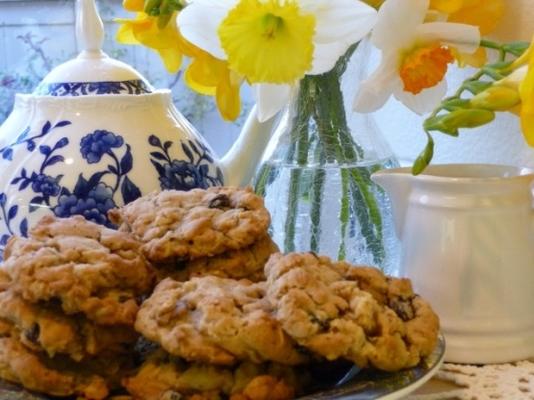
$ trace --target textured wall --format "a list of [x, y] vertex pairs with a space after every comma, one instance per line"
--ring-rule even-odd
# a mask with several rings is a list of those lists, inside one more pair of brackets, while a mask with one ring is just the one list
[[[451, 162], [484, 162], [527, 166], [534, 167], [534, 149], [525, 145], [520, 132], [517, 117], [507, 114], [501, 114], [492, 125], [474, 130], [464, 130], [459, 138], [450, 138], [443, 135], [436, 135], [436, 150], [434, 162], [446, 163]], [[376, 113], [375, 117], [394, 151], [403, 163], [410, 163], [425, 146], [425, 138], [421, 126], [423, 119], [407, 110], [394, 100], [390, 100], [386, 107]], [[530, 40], [534, 32], [534, 0], [506, 0], [506, 15], [494, 35], [494, 39], [507, 40]], [[448, 75], [449, 87], [455, 87], [473, 71], [455, 70]]]

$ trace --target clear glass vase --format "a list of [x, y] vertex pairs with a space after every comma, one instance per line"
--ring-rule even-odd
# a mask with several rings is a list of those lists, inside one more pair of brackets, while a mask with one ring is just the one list
[[352, 112], [353, 99], [365, 69], [369, 51], [368, 44], [364, 42], [359, 46], [353, 46], [339, 61], [333, 70], [323, 75], [305, 77], [293, 94], [291, 101], [267, 148], [254, 182], [256, 192], [264, 196], [266, 204], [272, 215], [271, 233], [282, 251], [312, 251], [356, 263], [378, 266], [386, 272], [394, 270], [399, 260], [400, 247], [395, 234], [390, 202], [384, 191], [371, 181], [370, 175], [379, 169], [397, 167], [398, 163], [371, 116]]

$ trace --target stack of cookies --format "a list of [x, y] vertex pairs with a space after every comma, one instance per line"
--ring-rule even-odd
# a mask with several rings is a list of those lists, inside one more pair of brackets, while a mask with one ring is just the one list
[[184, 399], [207, 400], [225, 398], [236, 400], [266, 399], [279, 400], [291, 399], [302, 390], [305, 374], [296, 374], [292, 366], [306, 363], [307, 357], [299, 352], [295, 342], [286, 335], [272, 315], [270, 305], [265, 299], [264, 267], [267, 261], [278, 249], [267, 232], [270, 222], [270, 216], [261, 199], [249, 189], [218, 187], [205, 190], [193, 190], [189, 192], [167, 191], [146, 196], [110, 213], [111, 220], [142, 243], [143, 254], [154, 266], [161, 282], [157, 289], [143, 305], [135, 325], [137, 331], [161, 348], [147, 359], [136, 374], [124, 380], [123, 384], [136, 399], [156, 400], [178, 395]]
[[78, 395], [90, 399], [104, 399], [114, 387], [118, 386], [125, 368], [132, 365], [133, 346], [139, 337], [133, 328], [141, 297], [150, 293], [154, 283], [154, 272], [139, 251], [140, 244], [126, 234], [105, 228], [79, 217], [64, 219], [45, 217], [30, 233], [29, 238], [11, 237], [5, 251], [5, 260], [0, 272], [0, 378], [21, 384], [26, 388], [58, 396]]
[[388, 278], [375, 268], [352, 266], [310, 253], [274, 254], [266, 266], [267, 281], [258, 283], [248, 281], [206, 276], [180, 282], [168, 278], [159, 283], [151, 297], [144, 302], [139, 312], [135, 327], [143, 336], [160, 347], [135, 373], [123, 380], [123, 385], [135, 399], [160, 400], [177, 398], [187, 400], [289, 400], [302, 393], [310, 381], [305, 369], [313, 362], [347, 360], [361, 367], [372, 367], [389, 372], [416, 366], [433, 351], [437, 341], [439, 322], [429, 305], [414, 293], [408, 280]]
[[[409, 279], [389, 278], [375, 268], [355, 266], [311, 253], [280, 254], [266, 231], [271, 219], [260, 198], [249, 189], [219, 187], [187, 192], [167, 191], [151, 194], [110, 212], [110, 218], [120, 226], [119, 231], [107, 229], [77, 217], [66, 219], [44, 218], [30, 233], [30, 238], [10, 238], [0, 273], [0, 378], [21, 383], [24, 387], [57, 396], [76, 396], [100, 400], [120, 385], [136, 400], [290, 400], [309, 390], [310, 363], [340, 361], [392, 372], [414, 366], [435, 349], [440, 321], [427, 303], [413, 292]], [[137, 340], [137, 363], [133, 366], [134, 344]]]
[[[242, 253], [255, 254], [252, 248], [265, 238], [269, 217], [261, 199], [246, 189], [214, 188], [189, 192], [165, 192], [150, 195], [114, 212], [115, 221], [142, 243], [144, 255], [158, 266], [162, 280], [140, 309], [135, 326], [136, 330], [160, 348], [134, 374], [123, 380], [124, 387], [137, 399], [156, 400], [171, 398], [194, 400], [228, 399], [233, 400], [288, 400], [299, 394], [306, 383], [305, 370], [309, 363], [320, 361], [347, 360], [361, 367], [372, 367], [387, 371], [394, 371], [415, 366], [435, 348], [440, 323], [429, 305], [414, 293], [408, 280], [389, 278], [375, 268], [355, 266], [310, 253], [274, 254], [274, 247], [257, 257], [256, 264], [244, 273]], [[225, 254], [237, 258], [240, 262], [222, 263]]]
[[279, 250], [268, 234], [270, 215], [264, 206], [263, 199], [253, 193], [250, 188], [213, 187], [206, 190], [197, 189], [188, 192], [174, 191], [165, 191], [140, 198], [124, 207], [110, 211], [110, 217], [123, 231], [131, 233], [133, 237], [143, 243], [142, 250], [145, 256], [156, 268], [160, 280], [169, 277], [182, 281], [198, 276], [212, 275], [225, 278], [240, 279], [248, 279], [254, 282], [264, 280], [264, 266], [271, 255]]
[[161, 347], [155, 357], [149, 357], [136, 374], [123, 380], [124, 387], [137, 399], [152, 400], [175, 398], [191, 400], [213, 400], [220, 399], [243, 400], [286, 400], [294, 398], [304, 386], [306, 374], [300, 373], [290, 367], [305, 364], [309, 358], [300, 352], [295, 342], [283, 331], [280, 323], [274, 319], [270, 305], [265, 299], [265, 284], [208, 276], [180, 282], [168, 278], [162, 281], [149, 299], [144, 302], [138, 315], [135, 327], [143, 336]]

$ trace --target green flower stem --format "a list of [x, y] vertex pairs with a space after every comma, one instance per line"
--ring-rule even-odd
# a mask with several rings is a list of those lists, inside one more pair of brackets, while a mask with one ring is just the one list
[[[298, 167], [307, 165], [309, 142], [309, 138], [308, 123], [311, 113], [310, 109], [311, 105], [310, 99], [305, 96], [299, 95], [296, 114], [292, 132], [291, 133], [292, 138], [290, 150], [286, 159], [286, 163], [291, 163], [296, 153], [297, 166], [291, 169], [288, 196], [288, 203], [286, 217], [286, 228], [284, 242], [284, 251], [291, 252], [295, 250], [295, 243], [296, 223], [298, 211], [298, 206], [300, 194], [300, 189], [302, 170]], [[306, 90], [308, 83], [302, 82], [302, 89]]]
[[[310, 217], [311, 221], [310, 232], [310, 251], [319, 252], [319, 246], [321, 231], [321, 217], [323, 193], [326, 175], [324, 168], [318, 167], [313, 172], [311, 181], [310, 206]], [[314, 150], [315, 159], [319, 160], [321, 166], [324, 162], [325, 157], [324, 154], [324, 150], [320, 144], [316, 142], [315, 152]]]
[[383, 261], [385, 254], [383, 246], [382, 227], [382, 220], [377, 200], [370, 189], [373, 184], [367, 171], [354, 168], [342, 168], [348, 164], [353, 164], [363, 157], [363, 149], [354, 142], [347, 123], [340, 83], [340, 78], [346, 67], [346, 60], [342, 60], [331, 72], [315, 77], [308, 77], [304, 79], [313, 80], [315, 87], [315, 105], [314, 116], [320, 141], [324, 144], [328, 161], [339, 163], [341, 168], [342, 191], [341, 196], [341, 208], [339, 216], [341, 240], [338, 253], [338, 259], [344, 259], [346, 255], [345, 239], [350, 215], [351, 197], [353, 204], [353, 208], [361, 226], [362, 232], [377, 264]]
[[350, 181], [350, 174], [348, 170], [344, 168], [341, 168], [341, 180], [342, 192], [340, 213], [339, 217], [340, 223], [341, 239], [338, 250], [338, 260], [344, 260], [346, 257], [346, 248], [345, 239], [350, 216], [350, 201], [349, 197]]
[[[366, 207], [359, 207], [367, 210], [367, 215], [362, 213], [359, 218], [363, 233], [368, 245], [371, 249], [376, 263], [379, 264], [383, 261], [385, 255], [383, 246], [382, 219], [377, 201], [370, 188], [374, 185], [370, 179], [370, 175], [365, 169], [359, 170], [352, 168], [350, 174], [353, 183], [351, 191], [355, 204], [363, 202]], [[360, 146], [355, 143], [350, 132], [347, 124], [345, 112], [343, 105], [343, 97], [340, 84], [340, 78], [346, 67], [334, 69], [331, 73], [322, 76], [328, 80], [328, 96], [324, 97], [331, 100], [328, 108], [334, 125], [338, 127], [340, 149], [338, 149], [338, 153], [341, 152], [343, 156], [337, 155], [340, 162], [351, 163], [355, 162], [363, 157], [363, 151]], [[345, 237], [346, 228], [346, 224], [343, 218], [343, 207], [347, 200], [348, 193], [345, 191], [346, 187], [342, 183], [343, 192], [342, 195], [342, 211], [340, 217], [341, 226], [343, 238]], [[340, 246], [340, 251], [339, 256], [343, 255], [344, 241]]]
[[259, 172], [259, 176], [257, 179], [255, 186], [255, 190], [258, 195], [262, 197], [265, 197], [267, 184], [269, 181], [271, 173], [273, 168], [272, 167], [269, 163], [265, 163]]
[[302, 173], [301, 169], [296, 168], [291, 170], [290, 174], [290, 178], [288, 198], [288, 204], [286, 218], [286, 227], [284, 245], [285, 252], [291, 252], [295, 251], [295, 244], [296, 222], [298, 210], [298, 203], [300, 187], [300, 180]]
[[[289, 186], [285, 224], [284, 251], [289, 252], [296, 249], [297, 222], [300, 202], [304, 199], [310, 200], [310, 249], [318, 252], [321, 240], [321, 221], [324, 208], [322, 203], [327, 176], [327, 168], [332, 167], [339, 168], [341, 182], [339, 226], [341, 236], [338, 251], [338, 259], [346, 259], [347, 252], [346, 241], [349, 228], [352, 224], [351, 217], [356, 219], [362, 235], [377, 264], [383, 261], [385, 252], [382, 235], [382, 221], [369, 172], [364, 168], [358, 168], [354, 165], [364, 158], [364, 151], [355, 141], [348, 126], [340, 80], [356, 47], [355, 45], [338, 62], [333, 70], [325, 74], [317, 76], [307, 76], [301, 80], [292, 123], [289, 146], [284, 162], [286, 167], [290, 167]], [[261, 171], [257, 180], [256, 189], [258, 193], [265, 194], [265, 189], [272, 177], [273, 168], [267, 163]], [[302, 170], [312, 161], [318, 164], [309, 177]]]

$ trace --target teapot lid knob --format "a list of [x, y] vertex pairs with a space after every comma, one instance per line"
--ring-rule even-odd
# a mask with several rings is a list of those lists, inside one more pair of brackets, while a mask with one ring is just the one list
[[77, 57], [62, 64], [51, 70], [32, 93], [38, 96], [64, 96], [123, 95], [142, 95], [148, 93], [152, 93], [154, 89], [139, 72], [127, 64], [109, 57], [103, 50], [104, 38], [104, 25], [99, 15], [95, 0], [76, 0], [76, 37], [80, 51]]
[[88, 52], [95, 53], [102, 53], [102, 49], [104, 38], [104, 26], [99, 14], [94, 0], [77, 0], [76, 27], [76, 36], [78, 44], [83, 53]]

